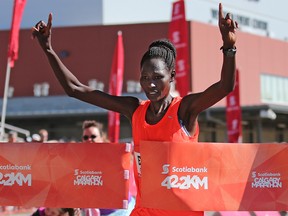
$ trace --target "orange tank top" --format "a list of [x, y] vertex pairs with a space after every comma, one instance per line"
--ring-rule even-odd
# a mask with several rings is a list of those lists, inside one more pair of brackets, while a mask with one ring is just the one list
[[[203, 215], [203, 212], [184, 212], [166, 211], [157, 209], [149, 209], [141, 207], [141, 190], [140, 192], [141, 184], [141, 152], [140, 141], [182, 141], [189, 141], [198, 142], [199, 128], [197, 123], [195, 134], [192, 136], [190, 135], [182, 123], [178, 116], [178, 109], [182, 99], [181, 97], [175, 97], [172, 101], [167, 111], [161, 120], [156, 124], [151, 125], [146, 122], [145, 118], [147, 110], [150, 104], [150, 100], [142, 101], [138, 108], [135, 111], [132, 118], [132, 133], [134, 145], [134, 154], [135, 158], [134, 162], [134, 172], [137, 189], [136, 207], [131, 215], [139, 215], [136, 213], [141, 211], [141, 215], [193, 215], [198, 216]], [[143, 213], [146, 212], [147, 214]]]

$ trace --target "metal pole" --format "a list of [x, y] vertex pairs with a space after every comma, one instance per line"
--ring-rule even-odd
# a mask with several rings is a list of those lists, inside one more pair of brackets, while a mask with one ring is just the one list
[[260, 117], [257, 122], [257, 141], [258, 143], [262, 143], [262, 121]]
[[3, 141], [4, 139], [4, 135], [5, 131], [4, 128], [5, 124], [6, 112], [7, 104], [8, 92], [10, 77], [11, 68], [10, 65], [10, 58], [8, 58], [7, 64], [6, 75], [5, 84], [3, 100], [2, 107], [1, 125], [0, 137], [0, 141]]
[[23, 134], [27, 137], [30, 136], [30, 131], [25, 129], [21, 128], [5, 123], [4, 125], [4, 129], [7, 129], [18, 132], [19, 133]]

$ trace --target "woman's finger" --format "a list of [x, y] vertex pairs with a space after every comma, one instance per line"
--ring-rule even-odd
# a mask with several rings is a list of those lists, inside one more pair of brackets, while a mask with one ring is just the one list
[[39, 33], [37, 28], [35, 27], [34, 27], [31, 29], [32, 33], [32, 37], [30, 38], [34, 39], [37, 35]]
[[41, 34], [45, 33], [45, 31], [46, 23], [44, 21], [40, 20], [32, 29], [32, 37], [35, 38], [40, 32]]
[[223, 4], [219, 3], [218, 18], [218, 25], [221, 26], [222, 24], [222, 20], [224, 19], [223, 8], [222, 10], [222, 5]]
[[231, 13], [227, 13], [225, 17], [226, 20], [228, 20], [228, 19], [232, 20], [232, 14]]
[[35, 24], [34, 28], [39, 29], [39, 27], [41, 24], [42, 20], [41, 20]]
[[52, 13], [49, 13], [47, 27], [49, 31], [50, 31], [50, 30], [52, 26]]
[[233, 21], [233, 25], [234, 29], [237, 29], [238, 28], [238, 24], [237, 21]]

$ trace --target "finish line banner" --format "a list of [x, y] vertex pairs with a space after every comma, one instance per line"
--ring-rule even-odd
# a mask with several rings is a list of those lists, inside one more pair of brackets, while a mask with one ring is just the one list
[[131, 144], [125, 144], [99, 143], [96, 144], [82, 143], [0, 143], [0, 206], [21, 206], [32, 207], [36, 206], [55, 207], [74, 207], [87, 208], [91, 207], [104, 208], [127, 208], [128, 202], [129, 180], [129, 172], [131, 165]]
[[255, 210], [268, 210], [273, 211], [288, 210], [288, 144], [264, 144], [194, 143], [152, 142], [145, 141], [141, 143], [141, 171], [142, 183], [141, 187], [142, 197], [142, 206], [152, 208], [157, 208], [170, 210], [219, 211], [231, 211], [240, 210], [244, 211]]

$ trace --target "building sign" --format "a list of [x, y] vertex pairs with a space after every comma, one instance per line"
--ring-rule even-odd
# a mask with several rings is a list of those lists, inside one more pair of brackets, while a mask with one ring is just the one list
[[[244, 27], [249, 27], [253, 29], [262, 31], [266, 33], [269, 29], [267, 28], [269, 27], [267, 21], [254, 18], [250, 17], [235, 13], [233, 13], [233, 19], [238, 22], [239, 26]], [[212, 18], [217, 20], [218, 22], [218, 9], [211, 9], [211, 14]], [[224, 11], [224, 15], [225, 14], [229, 11]]]

